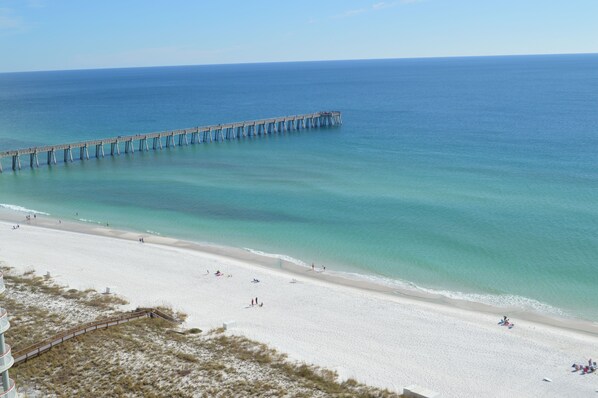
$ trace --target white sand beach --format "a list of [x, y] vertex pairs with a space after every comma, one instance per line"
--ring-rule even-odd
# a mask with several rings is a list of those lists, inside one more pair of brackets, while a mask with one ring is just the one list
[[[94, 288], [101, 292], [107, 287], [128, 299], [132, 306], [169, 305], [188, 314], [187, 326], [207, 329], [221, 327], [224, 322], [233, 322], [227, 333], [240, 334], [267, 344], [289, 355], [290, 359], [308, 362], [334, 370], [343, 378], [352, 377], [362, 382], [400, 392], [405, 385], [416, 384], [440, 392], [442, 397], [574, 397], [597, 396], [598, 376], [571, 373], [571, 363], [598, 359], [598, 326], [587, 323], [583, 332], [515, 318], [516, 327], [509, 329], [496, 325], [499, 318], [496, 314], [403, 296], [353, 285], [335, 283], [329, 272], [314, 272], [308, 269], [278, 269], [276, 261], [249, 254], [242, 260], [238, 251], [229, 257], [224, 249], [215, 248], [209, 252], [187, 242], [145, 235], [145, 243], [139, 243], [137, 234], [63, 223], [41, 216], [28, 224], [20, 213], [20, 228], [13, 231], [14, 219], [0, 222], [0, 260], [19, 271], [34, 269], [40, 274], [50, 273], [59, 282], [74, 288]], [[249, 305], [254, 297], [265, 304], [261, 307]], [[218, 269], [224, 276], [214, 276]]]

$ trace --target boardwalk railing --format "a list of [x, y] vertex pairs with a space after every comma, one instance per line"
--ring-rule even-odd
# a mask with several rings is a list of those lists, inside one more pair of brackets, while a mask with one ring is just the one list
[[57, 163], [57, 152], [62, 151], [64, 163], [73, 162], [73, 151], [80, 150], [77, 157], [81, 160], [86, 160], [90, 158], [89, 148], [95, 148], [95, 158], [103, 158], [105, 154], [105, 145], [110, 145], [110, 156], [120, 155], [123, 143], [125, 153], [135, 153], [135, 146], [140, 151], [149, 151], [151, 141], [151, 150], [159, 149], [185, 145], [228, 140], [276, 134], [296, 130], [329, 126], [336, 126], [342, 124], [341, 112], [335, 111], [328, 111], [307, 114], [288, 116], [257, 120], [205, 126], [162, 132], [124, 136], [63, 144], [19, 149], [0, 152], [0, 174], [2, 170], [2, 158], [12, 158], [12, 170], [21, 170], [21, 156], [29, 156], [29, 167], [39, 167], [40, 155], [46, 154], [46, 164], [51, 165]]
[[118, 325], [142, 318], [161, 318], [173, 322], [178, 322], [174, 318], [157, 309], [151, 308], [138, 308], [136, 311], [118, 316], [87, 323], [71, 328], [46, 339], [17, 351], [13, 352], [14, 362], [14, 366], [40, 355], [49, 350], [53, 347], [59, 345], [68, 340], [81, 335], [98, 330]]

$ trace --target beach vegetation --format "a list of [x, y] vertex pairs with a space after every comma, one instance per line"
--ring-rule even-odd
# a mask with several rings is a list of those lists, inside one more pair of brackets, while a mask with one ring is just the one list
[[[397, 394], [363, 385], [354, 380], [339, 381], [336, 372], [288, 360], [287, 356], [265, 345], [237, 335], [228, 334], [223, 327], [204, 333], [198, 328], [183, 330], [178, 323], [158, 318], [144, 318], [134, 321], [79, 336], [54, 347], [45, 353], [11, 369], [11, 374], [21, 391], [34, 396], [189, 397], [215, 397], [242, 396], [252, 397], [397, 397]], [[11, 313], [11, 328], [6, 335], [15, 351], [78, 324], [119, 314], [122, 301], [116, 296], [99, 294], [91, 289], [80, 291], [55, 285], [50, 278], [41, 278], [32, 273], [27, 275], [13, 275], [5, 269], [7, 288], [3, 304]], [[176, 319], [183, 319], [186, 315], [168, 308], [160, 309]]]

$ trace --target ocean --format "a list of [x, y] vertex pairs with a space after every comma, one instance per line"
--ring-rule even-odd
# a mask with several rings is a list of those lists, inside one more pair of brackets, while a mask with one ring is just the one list
[[0, 74], [0, 150], [328, 110], [343, 111], [343, 127], [309, 130], [268, 137], [191, 146], [53, 166], [11, 172], [8, 158], [3, 160], [4, 173], [0, 177], [0, 207], [33, 209], [60, 218], [242, 248], [287, 256], [304, 263], [457, 298], [597, 321], [598, 243], [598, 55], [529, 56], [375, 60], [166, 67], [18, 73]]

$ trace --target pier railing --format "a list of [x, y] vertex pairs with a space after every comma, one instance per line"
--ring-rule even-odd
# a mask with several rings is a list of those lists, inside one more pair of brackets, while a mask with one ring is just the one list
[[[15, 171], [21, 169], [21, 156], [29, 156], [29, 167], [39, 167], [41, 154], [47, 155], [45, 160], [48, 165], [57, 164], [57, 153], [62, 151], [64, 163], [73, 162], [76, 158], [87, 161], [90, 157], [90, 149], [95, 151], [91, 157], [102, 158], [106, 155], [105, 146], [109, 145], [109, 156], [121, 155], [121, 147], [126, 154], [135, 153], [135, 147], [139, 151], [146, 151], [185, 145], [237, 139], [277, 134], [297, 130], [342, 125], [341, 113], [337, 111], [325, 111], [313, 113], [214, 125], [182, 129], [170, 131], [131, 135], [54, 145], [9, 150], [0, 152], [0, 174], [2, 170], [2, 158], [12, 158], [11, 168]], [[72, 154], [78, 150], [78, 154]]]

